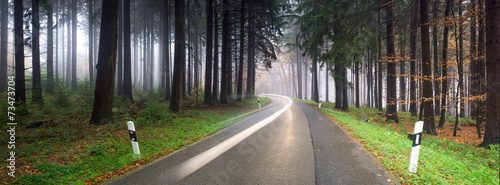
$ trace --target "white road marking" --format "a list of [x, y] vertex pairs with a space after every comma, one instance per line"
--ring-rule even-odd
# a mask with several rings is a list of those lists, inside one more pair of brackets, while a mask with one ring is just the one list
[[254, 133], [268, 124], [278, 117], [290, 107], [292, 103], [291, 99], [287, 97], [279, 95], [271, 95], [282, 97], [288, 100], [288, 104], [272, 115], [265, 119], [244, 130], [228, 139], [215, 146], [208, 150], [184, 162], [176, 167], [178, 181], [182, 179], [193, 173], [202, 167], [218, 157]]

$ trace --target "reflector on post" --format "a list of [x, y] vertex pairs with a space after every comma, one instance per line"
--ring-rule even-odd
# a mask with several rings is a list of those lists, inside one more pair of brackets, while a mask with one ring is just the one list
[[422, 135], [423, 125], [423, 121], [419, 121], [415, 123], [415, 126], [413, 138], [412, 149], [410, 161], [409, 170], [412, 173], [416, 173], [418, 164], [419, 153]]
[[128, 121], [127, 124], [131, 141], [133, 149], [134, 154], [140, 154], [139, 146], [138, 143], [135, 128], [134, 123], [132, 121]]

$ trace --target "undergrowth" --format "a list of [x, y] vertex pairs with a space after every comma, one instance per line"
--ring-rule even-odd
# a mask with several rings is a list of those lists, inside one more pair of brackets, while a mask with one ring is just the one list
[[[322, 108], [317, 108], [317, 103], [309, 101], [304, 102], [311, 104], [324, 113], [349, 132], [369, 150], [387, 169], [391, 171], [402, 184], [499, 184], [500, 167], [499, 160], [499, 154], [500, 150], [498, 146], [494, 145], [488, 150], [479, 147], [461, 143], [428, 135], [423, 135], [419, 158], [418, 168], [416, 174], [409, 172], [409, 160], [411, 152], [412, 141], [407, 139], [407, 134], [401, 130], [396, 130], [390, 126], [391, 123], [380, 121], [383, 113], [373, 108], [361, 108], [349, 107], [349, 111], [341, 111], [333, 108], [335, 104], [329, 103], [322, 103]], [[412, 116], [408, 113], [398, 113], [401, 120], [414, 122], [417, 118]]]
[[[39, 105], [28, 103], [28, 110], [29, 114], [18, 117], [19, 125], [16, 129], [16, 178], [7, 177], [7, 167], [0, 168], [0, 178], [3, 184], [93, 184], [103, 182], [154, 160], [215, 133], [220, 130], [244, 118], [243, 114], [258, 109], [257, 101], [253, 99], [246, 99], [242, 102], [230, 101], [227, 105], [204, 106], [201, 99], [194, 97], [186, 97], [183, 104], [184, 110], [178, 113], [174, 113], [168, 110], [169, 101], [164, 101], [162, 94], [157, 93], [139, 94], [134, 96], [134, 103], [127, 101], [122, 101], [120, 97], [115, 95], [113, 113], [114, 122], [100, 126], [89, 124], [92, 108], [93, 96], [89, 95], [93, 91], [84, 88], [74, 93], [65, 87], [58, 87], [53, 94], [44, 93], [44, 105]], [[140, 159], [132, 153], [126, 121], [134, 121], [141, 154]], [[8, 138], [5, 125], [1, 126], [0, 138]], [[1, 98], [0, 105], [2, 112], [6, 109], [6, 98]], [[8, 153], [3, 150], [0, 154], [1, 159], [8, 159]], [[0, 146], [6, 146], [6, 139], [1, 139]], [[263, 106], [271, 100], [261, 99]], [[7, 118], [0, 116], [3, 122]], [[86, 84], [80, 84], [83, 88]]]

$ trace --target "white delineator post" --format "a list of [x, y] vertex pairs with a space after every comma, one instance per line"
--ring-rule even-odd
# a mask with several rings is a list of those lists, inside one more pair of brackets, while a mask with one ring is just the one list
[[319, 104], [319, 108], [321, 108], [321, 102], [322, 100], [320, 98]]
[[259, 109], [261, 109], [260, 99], [258, 97], [257, 100], [258, 98]]
[[423, 125], [423, 121], [419, 121], [415, 123], [415, 126], [413, 139], [411, 156], [410, 160], [409, 171], [412, 173], [416, 173], [417, 169], [419, 154], [420, 147], [422, 135]]
[[132, 121], [128, 121], [127, 123], [130, 136], [131, 142], [133, 149], [134, 154], [140, 154], [140, 152], [135, 130], [134, 123]]

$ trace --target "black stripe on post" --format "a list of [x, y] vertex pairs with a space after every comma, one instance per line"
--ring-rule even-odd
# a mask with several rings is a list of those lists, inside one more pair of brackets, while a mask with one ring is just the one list
[[136, 132], [131, 130], [129, 130], [130, 137], [131, 141], [133, 141], [137, 142]]
[[422, 132], [418, 133], [413, 135], [413, 142], [412, 147], [419, 146], [421, 144]]

